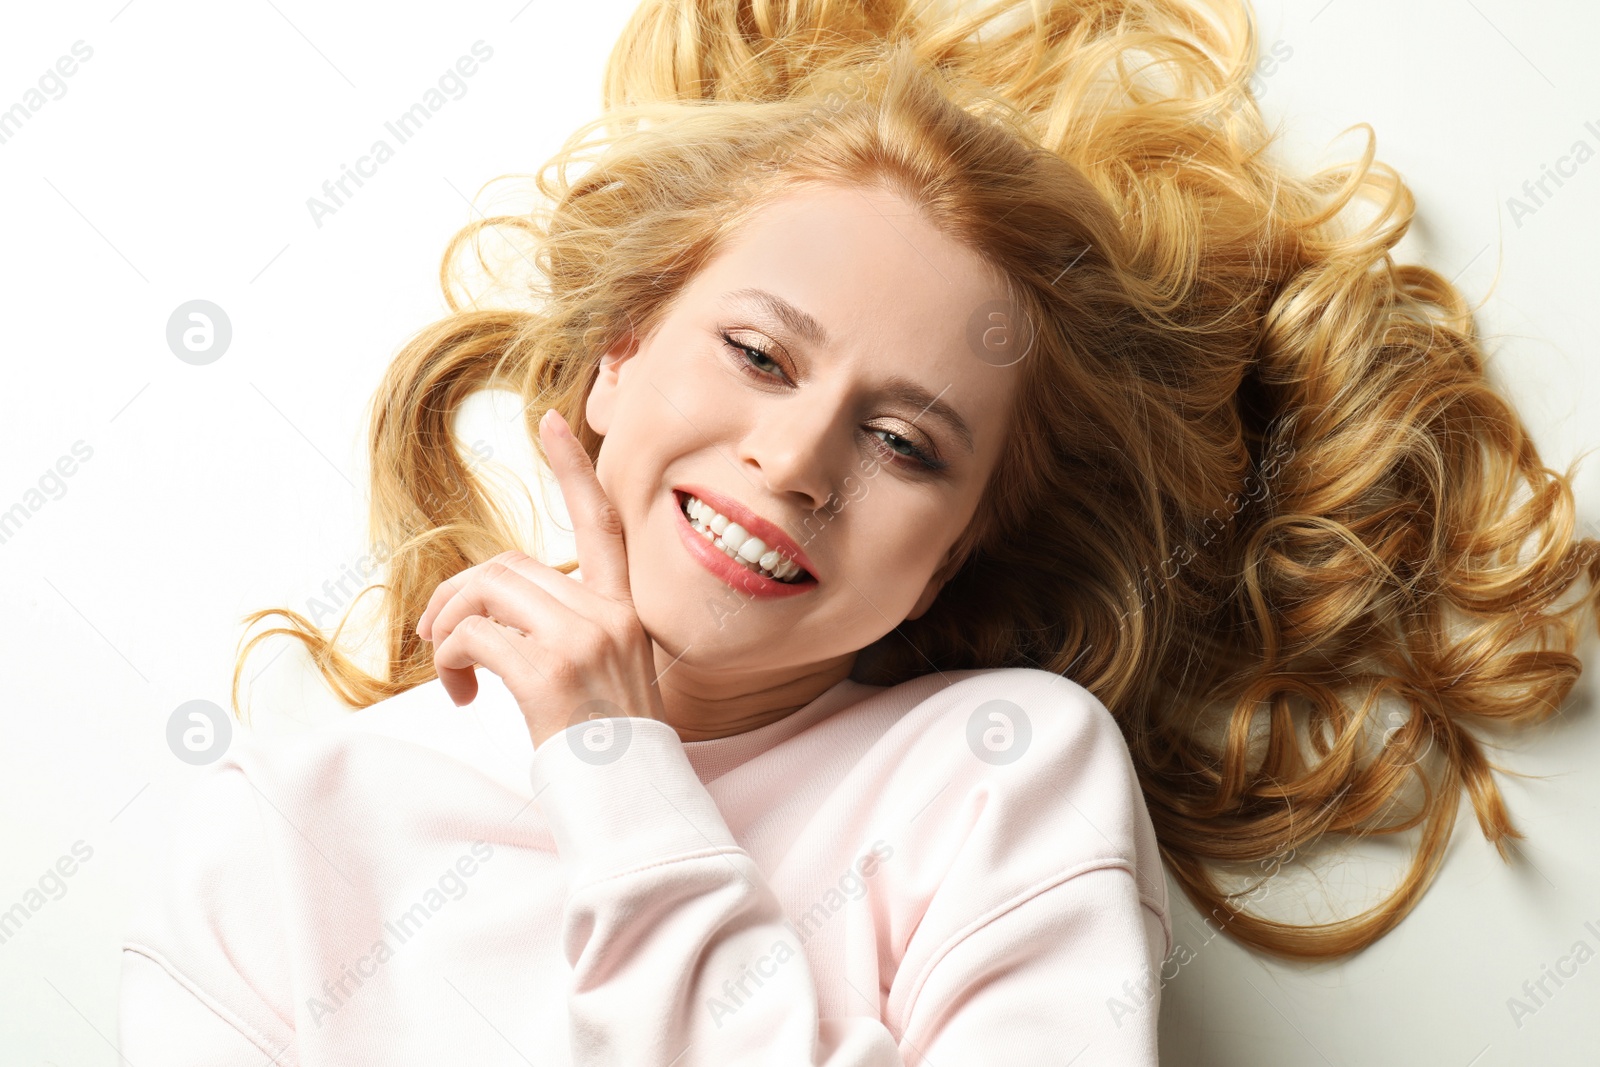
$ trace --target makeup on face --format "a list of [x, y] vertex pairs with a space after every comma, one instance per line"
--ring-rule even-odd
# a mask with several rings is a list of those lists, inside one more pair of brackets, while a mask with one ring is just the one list
[[678, 535], [692, 555], [730, 586], [756, 597], [783, 597], [802, 594], [819, 584], [803, 551], [782, 530], [733, 499], [700, 485], [673, 489]]

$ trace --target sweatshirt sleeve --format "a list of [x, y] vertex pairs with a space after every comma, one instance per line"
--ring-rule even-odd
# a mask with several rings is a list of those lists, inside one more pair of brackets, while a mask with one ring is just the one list
[[[569, 880], [559, 937], [572, 974], [568, 1002], [573, 1067], [621, 1063], [662, 1067], [752, 1064], [822, 1067], [900, 1067], [913, 1064], [982, 1063], [1004, 1067], [1045, 1062], [1156, 1066], [1156, 996], [1125, 1014], [1112, 1006], [1150, 968], [1153, 946], [1162, 944], [1161, 922], [1141, 902], [1131, 872], [1120, 866], [1097, 866], [1009, 904], [944, 945], [917, 981], [903, 1033], [895, 1034], [876, 1014], [820, 1019], [814, 976], [779, 902], [756, 863], [737, 843], [668, 724], [656, 720], [615, 718], [580, 724], [548, 738], [535, 752], [530, 776]], [[586, 730], [615, 731], [604, 753], [586, 748]]]
[[143, 951], [123, 948], [118, 1024], [119, 1052], [127, 1064], [159, 1064], [163, 1067], [263, 1067], [274, 1063], [281, 1067], [284, 1059], [270, 1057], [218, 1012], [202, 1001], [199, 994], [179, 982], [167, 968]]
[[124, 930], [118, 1023], [119, 1043], [128, 1062], [179, 1067], [242, 1067], [270, 1063], [283, 1067], [295, 1065], [292, 1018], [286, 1005], [269, 1003], [270, 991], [287, 988], [289, 968], [270, 843], [252, 784], [231, 755], [187, 786], [148, 868], [133, 886], [130, 914]]

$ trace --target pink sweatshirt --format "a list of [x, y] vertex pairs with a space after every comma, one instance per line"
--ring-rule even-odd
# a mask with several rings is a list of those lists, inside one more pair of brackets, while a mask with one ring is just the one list
[[1048, 671], [1020, 669], [934, 673], [888, 689], [844, 680], [786, 718], [740, 735], [687, 743], [659, 720], [611, 718], [571, 727], [534, 749], [519, 709], [497, 675], [480, 668], [477, 700], [457, 709], [435, 680], [327, 726], [288, 735], [245, 735], [191, 786], [155, 882], [136, 896], [123, 948], [120, 1051], [140, 1067], [495, 1065], [666, 1067], [705, 1065], [1156, 1065], [1160, 967], [1172, 946], [1163, 867], [1126, 746], [1110, 713], [1080, 685]]

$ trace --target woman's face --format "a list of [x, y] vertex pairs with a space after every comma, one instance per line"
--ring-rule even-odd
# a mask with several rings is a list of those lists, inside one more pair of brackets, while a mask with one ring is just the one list
[[[854, 653], [928, 608], [944, 580], [948, 551], [969, 522], [999, 454], [1020, 365], [983, 357], [970, 340], [1005, 298], [1001, 282], [977, 256], [930, 227], [905, 201], [885, 191], [828, 186], [803, 188], [767, 206], [686, 286], [656, 331], [641, 342], [626, 337], [603, 361], [584, 414], [604, 440], [596, 465], [599, 481], [622, 516], [632, 594], [642, 624], [675, 667], [781, 683], [781, 679], [854, 659]], [[751, 595], [743, 578], [687, 543], [679, 495], [686, 486], [726, 499], [785, 531], [810, 562], [815, 581], [786, 596]], [[811, 336], [750, 293], [759, 289], [808, 316], [821, 336]]]

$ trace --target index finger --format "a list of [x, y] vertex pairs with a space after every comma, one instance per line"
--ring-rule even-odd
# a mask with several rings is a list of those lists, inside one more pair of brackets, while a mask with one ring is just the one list
[[540, 418], [539, 431], [572, 522], [584, 585], [616, 600], [631, 603], [631, 593], [620, 513], [605, 494], [589, 457], [559, 412], [552, 407]]

